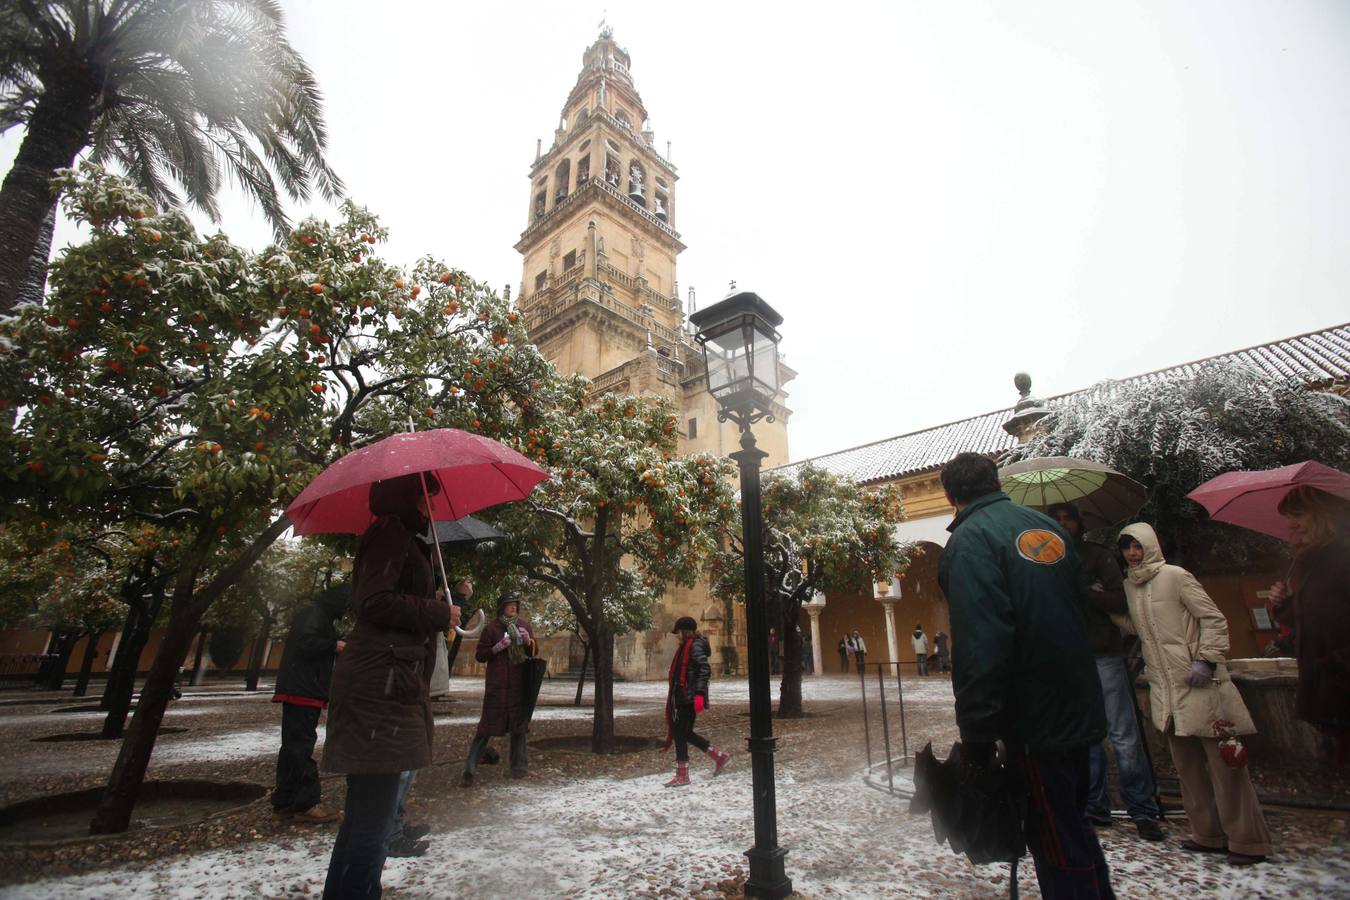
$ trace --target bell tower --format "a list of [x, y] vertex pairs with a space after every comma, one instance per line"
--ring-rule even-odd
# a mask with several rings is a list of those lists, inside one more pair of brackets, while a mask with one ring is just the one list
[[[718, 422], [716, 406], [704, 388], [702, 353], [688, 332], [677, 283], [676, 260], [685, 247], [677, 228], [677, 168], [657, 150], [649, 115], [631, 75], [631, 59], [607, 27], [583, 54], [581, 70], [565, 102], [549, 149], [538, 146], [531, 170], [526, 227], [514, 248], [523, 255], [523, 274], [516, 301], [532, 342], [562, 371], [591, 377], [595, 391], [660, 395], [674, 400], [681, 409], [681, 451], [725, 454], [739, 447], [734, 425]], [[766, 467], [788, 463], [786, 424], [791, 411], [783, 407], [775, 413], [776, 423], [757, 426], [758, 445], [770, 454]], [[782, 385], [796, 374], [785, 366], [779, 378]]]
[[[649, 116], [632, 78], [630, 57], [607, 28], [583, 54], [581, 71], [565, 102], [550, 148], [537, 147], [531, 170], [525, 228], [514, 248], [523, 255], [522, 281], [515, 301], [531, 340], [560, 371], [590, 377], [593, 392], [660, 396], [673, 400], [680, 414], [679, 451], [724, 455], [740, 447], [735, 424], [718, 422], [716, 403], [706, 390], [702, 352], [690, 333], [677, 285], [677, 256], [686, 248], [677, 229], [677, 168], [656, 147]], [[724, 658], [736, 669], [744, 662], [744, 630], [732, 627], [741, 614], [710, 597], [706, 583], [690, 589], [676, 587], [663, 596], [653, 631], [623, 636], [616, 646], [616, 666], [627, 677], [661, 677], [669, 660], [669, 622], [681, 615], [693, 615], [713, 638], [715, 663]], [[759, 447], [769, 453], [765, 467], [788, 463], [786, 424], [791, 412], [779, 402], [772, 423], [762, 422], [754, 428]], [[785, 384], [796, 373], [783, 365], [778, 383]]]
[[613, 386], [636, 393], [653, 390], [648, 384], [621, 386], [623, 366], [649, 350], [667, 364], [661, 374], [674, 375], [687, 356], [680, 329], [683, 314], [676, 287], [676, 256], [685, 248], [675, 227], [675, 167], [656, 150], [647, 112], [630, 76], [630, 58], [606, 30], [584, 54], [582, 70], [564, 105], [551, 148], [538, 152], [530, 173], [528, 224], [515, 248], [525, 257], [518, 301], [532, 339], [560, 369], [597, 379], [597, 391]]

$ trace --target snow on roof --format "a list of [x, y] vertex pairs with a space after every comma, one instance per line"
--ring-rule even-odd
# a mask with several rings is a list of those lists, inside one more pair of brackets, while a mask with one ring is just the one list
[[[786, 472], [809, 462], [834, 474], [862, 483], [880, 482], [938, 468], [960, 452], [994, 453], [1013, 447], [1017, 441], [1002, 428], [1014, 410], [1010, 407], [782, 466], [773, 471]], [[1179, 375], [1191, 375], [1205, 363], [1226, 362], [1247, 365], [1273, 377], [1303, 380], [1310, 385], [1344, 385], [1350, 382], [1350, 322], [1325, 329], [1121, 379], [1121, 383], [1149, 382]], [[1048, 398], [1045, 402], [1051, 407], [1083, 392], [1087, 388]]]

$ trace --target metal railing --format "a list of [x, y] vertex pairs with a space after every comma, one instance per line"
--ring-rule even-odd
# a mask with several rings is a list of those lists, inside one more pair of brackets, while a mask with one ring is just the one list
[[43, 665], [52, 662], [60, 657], [56, 654], [16, 654], [12, 655], [0, 655], [0, 681], [12, 682], [35, 681], [43, 674]]
[[[868, 708], [868, 667], [876, 669], [876, 685], [880, 701], [881, 732], [885, 753], [884, 763], [887, 776], [887, 789], [892, 795], [896, 793], [894, 781], [894, 768], [911, 766], [911, 762], [908, 746], [903, 687], [900, 669], [902, 662], [869, 662], [858, 669], [863, 715], [868, 775], [874, 770], [871, 740], [871, 726]], [[893, 757], [889, 708], [887, 700], [887, 673], [893, 669], [900, 731], [901, 755], [898, 760]]]

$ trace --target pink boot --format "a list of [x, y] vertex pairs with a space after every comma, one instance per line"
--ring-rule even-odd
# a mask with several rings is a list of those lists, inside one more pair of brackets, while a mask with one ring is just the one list
[[715, 763], [714, 777], [720, 774], [729, 763], [731, 756], [729, 752], [720, 750], [714, 745], [709, 748], [708, 753]]
[[676, 772], [674, 777], [665, 783], [665, 787], [673, 787], [686, 786], [690, 785], [687, 762], [677, 762]]

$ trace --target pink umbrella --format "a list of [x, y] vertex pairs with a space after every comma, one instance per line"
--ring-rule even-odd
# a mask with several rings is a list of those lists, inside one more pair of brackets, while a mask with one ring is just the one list
[[548, 473], [519, 453], [492, 439], [454, 429], [439, 429], [421, 432], [397, 434], [342, 457], [317, 476], [286, 510], [296, 534], [327, 533], [363, 533], [373, 520], [369, 505], [369, 486], [374, 482], [421, 472], [435, 475], [442, 490], [430, 498], [429, 509], [432, 521], [453, 521], [493, 505], [526, 498], [537, 484], [550, 477]]
[[1212, 519], [1237, 525], [1292, 542], [1294, 536], [1276, 507], [1294, 487], [1305, 485], [1350, 500], [1350, 475], [1317, 462], [1308, 461], [1269, 470], [1229, 472], [1213, 478], [1189, 493], [1187, 497], [1204, 506]]

